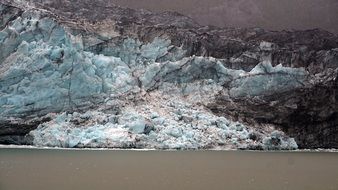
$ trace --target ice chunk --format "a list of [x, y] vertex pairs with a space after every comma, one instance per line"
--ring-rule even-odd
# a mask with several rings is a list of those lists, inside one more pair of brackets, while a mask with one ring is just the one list
[[137, 120], [136, 120], [128, 124], [127, 123], [127, 128], [134, 133], [136, 133], [140, 134], [145, 132], [146, 123], [144, 119], [139, 119]]
[[285, 135], [283, 132], [279, 131], [275, 131], [271, 133], [271, 136], [267, 137], [266, 137], [263, 139], [264, 149], [269, 150], [287, 150], [298, 149], [298, 148], [297, 144], [293, 138], [290, 138], [286, 136]]

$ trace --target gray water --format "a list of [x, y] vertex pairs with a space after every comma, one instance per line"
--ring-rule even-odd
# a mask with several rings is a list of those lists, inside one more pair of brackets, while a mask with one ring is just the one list
[[0, 190], [98, 190], [102, 189], [121, 190], [135, 189], [140, 190], [172, 190], [176, 189], [189, 190], [217, 190], [283, 190], [315, 190], [338, 189], [338, 153], [318, 152], [259, 152], [227, 151], [128, 151], [106, 150], [55, 150], [23, 149], [2, 149], [0, 151]]

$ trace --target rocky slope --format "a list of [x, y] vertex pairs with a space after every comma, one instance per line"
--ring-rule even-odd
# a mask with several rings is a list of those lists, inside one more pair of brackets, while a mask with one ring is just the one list
[[267, 31], [256, 28], [246, 29], [207, 27], [201, 26], [188, 17], [173, 12], [155, 13], [144, 10], [134, 10], [116, 6], [105, 0], [59, 1], [14, 1], [0, 0], [0, 143], [32, 144], [40, 146], [184, 149], [212, 148], [249, 149], [338, 148], [337, 82], [338, 62], [338, 37], [330, 33], [319, 29], [304, 31]]

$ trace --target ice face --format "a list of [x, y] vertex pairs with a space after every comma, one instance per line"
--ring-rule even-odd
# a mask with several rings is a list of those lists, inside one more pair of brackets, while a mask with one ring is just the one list
[[[85, 51], [81, 36], [75, 36], [50, 18], [41, 16], [39, 12], [32, 10], [13, 20], [10, 25], [0, 32], [0, 118], [21, 117], [28, 113], [39, 116], [59, 112], [52, 121], [41, 124], [38, 128], [30, 133], [34, 138], [34, 144], [40, 146], [77, 147], [150, 148], [192, 149], [222, 146], [231, 148], [293, 149], [297, 147], [294, 141], [283, 134], [272, 133], [267, 131], [258, 134], [259, 138], [253, 139], [254, 129], [237, 122], [213, 115], [205, 108], [194, 107], [197, 102], [208, 103], [219, 92], [227, 90], [232, 97], [257, 96], [300, 87], [307, 73], [302, 69], [286, 68], [280, 65], [273, 67], [270, 62], [262, 62], [249, 72], [226, 68], [221, 60], [208, 57], [184, 57], [186, 51], [172, 45], [170, 40], [165, 38], [155, 38], [152, 42], [143, 43], [136, 39], [126, 37], [119, 46], [105, 48], [101, 53]], [[116, 96], [123, 100], [124, 104], [120, 105], [121, 113], [111, 115], [105, 108]], [[136, 102], [128, 101], [130, 95]], [[66, 111], [74, 112], [66, 115]], [[150, 91], [156, 95], [149, 95]], [[135, 96], [142, 96], [138, 100]], [[76, 113], [75, 109], [82, 113]]]
[[[6, 51], [1, 51], [2, 57], [6, 58], [1, 63], [4, 70], [1, 74], [1, 84], [0, 88], [2, 93], [0, 110], [4, 115], [19, 114], [31, 110], [39, 110], [44, 114], [53, 111], [57, 112], [85, 104], [90, 104], [96, 101], [101, 101], [100, 97], [105, 93], [122, 93], [130, 90], [135, 83], [128, 66], [118, 58], [95, 55], [88, 52], [84, 52], [76, 45], [76, 41], [72, 41], [73, 37], [60, 27], [56, 26], [53, 20], [41, 19], [40, 21], [37, 14], [29, 15], [29, 19], [20, 17], [13, 22], [13, 27], [5, 29], [1, 34], [2, 37], [0, 49]], [[98, 97], [95, 101], [92, 97]], [[39, 30], [40, 35], [36, 34]]]
[[241, 76], [240, 76], [230, 83], [231, 87], [230, 93], [232, 97], [252, 96], [267, 95], [272, 94], [278, 91], [279, 92], [287, 91], [291, 89], [294, 89], [302, 86], [307, 74], [305, 70], [301, 68], [286, 68], [281, 65], [274, 67], [273, 68], [270, 62], [265, 61], [257, 65], [253, 70]]

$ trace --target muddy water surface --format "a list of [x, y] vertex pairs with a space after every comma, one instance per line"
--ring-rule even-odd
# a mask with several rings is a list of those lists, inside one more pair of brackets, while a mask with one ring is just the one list
[[135, 189], [140, 190], [172, 190], [176, 189], [189, 190], [226, 190], [242, 190], [246, 189], [255, 190], [315, 190], [338, 189], [338, 153], [284, 152], [247, 152], [225, 151], [129, 151], [103, 150], [50, 150], [28, 149], [9, 149], [1, 148], [0, 153], [0, 190], [98, 190], [102, 189], [121, 190]]

